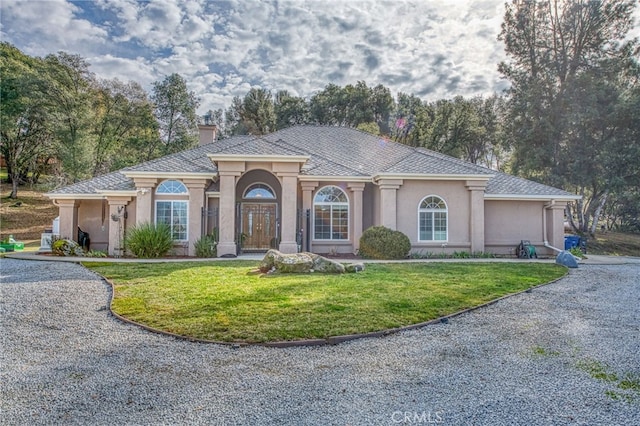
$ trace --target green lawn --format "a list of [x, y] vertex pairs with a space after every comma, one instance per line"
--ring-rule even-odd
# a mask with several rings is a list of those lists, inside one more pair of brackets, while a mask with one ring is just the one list
[[114, 282], [115, 289], [112, 309], [117, 313], [136, 322], [181, 335], [204, 339], [232, 342], [259, 342], [318, 338], [375, 331], [418, 323], [456, 312], [563, 276], [567, 269], [551, 264], [529, 263], [421, 263], [370, 264], [363, 273], [334, 275], [305, 274], [264, 276], [250, 273], [258, 264], [249, 260], [205, 263], [123, 264], [84, 263], [88, 267]]

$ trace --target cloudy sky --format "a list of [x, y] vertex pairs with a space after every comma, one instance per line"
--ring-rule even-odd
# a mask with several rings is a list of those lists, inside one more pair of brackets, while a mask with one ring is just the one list
[[394, 96], [398, 92], [413, 93], [427, 100], [492, 93], [504, 89], [506, 85], [497, 72], [497, 63], [504, 58], [503, 47], [497, 39], [504, 11], [504, 0], [335, 1], [331, 0], [254, 1], [168, 0], [149, 1], [119, 0], [74, 1], [66, 0], [2, 0], [0, 4], [0, 36], [31, 56], [42, 56], [62, 50], [83, 55], [91, 64], [91, 69], [98, 77], [137, 81], [149, 90], [150, 83], [172, 73], [180, 73], [201, 99], [200, 112], [228, 106], [233, 96], [244, 96], [251, 87], [262, 87], [273, 91], [285, 89], [296, 95], [308, 97], [329, 83], [343, 85], [363, 80], [370, 86], [382, 84], [390, 88]]

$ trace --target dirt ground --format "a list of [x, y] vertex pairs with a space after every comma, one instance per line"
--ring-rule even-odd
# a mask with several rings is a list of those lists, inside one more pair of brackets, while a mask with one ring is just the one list
[[26, 187], [20, 187], [17, 200], [8, 198], [10, 191], [10, 185], [3, 183], [0, 187], [0, 193], [2, 194], [0, 208], [0, 240], [11, 235], [18, 241], [40, 240], [40, 236], [45, 227], [51, 228], [53, 219], [58, 216], [58, 208], [47, 198], [41, 192], [35, 191]]

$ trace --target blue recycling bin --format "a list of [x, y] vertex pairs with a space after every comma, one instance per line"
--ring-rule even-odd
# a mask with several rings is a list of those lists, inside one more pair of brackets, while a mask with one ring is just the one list
[[565, 237], [564, 244], [564, 248], [565, 250], [569, 250], [572, 248], [576, 247], [580, 247], [581, 236], [570, 235], [566, 235]]

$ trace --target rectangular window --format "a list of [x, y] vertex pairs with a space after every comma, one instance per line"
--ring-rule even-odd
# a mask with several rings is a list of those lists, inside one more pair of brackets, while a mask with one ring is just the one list
[[325, 206], [321, 205], [319, 206], [315, 206], [314, 211], [314, 230], [315, 228], [314, 237], [316, 239], [331, 239], [331, 210], [330, 206]]
[[433, 218], [431, 213], [421, 212], [420, 215], [420, 222], [419, 226], [420, 238], [421, 241], [429, 241], [433, 240], [433, 232], [432, 234], [433, 226]]
[[316, 205], [314, 208], [314, 239], [321, 240], [348, 240], [348, 205]]
[[188, 211], [188, 203], [185, 201], [156, 201], [156, 223], [162, 223], [166, 224], [170, 227], [173, 240], [185, 241], [187, 240], [188, 218], [187, 209]]
[[346, 240], [348, 237], [348, 206], [334, 205], [332, 208], [332, 240]]
[[439, 241], [446, 241], [447, 237], [447, 231], [446, 226], [447, 222], [446, 217], [446, 213], [442, 212], [434, 212], [434, 240]]
[[420, 212], [419, 217], [419, 239], [422, 241], [447, 241], [447, 212]]

